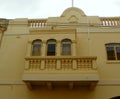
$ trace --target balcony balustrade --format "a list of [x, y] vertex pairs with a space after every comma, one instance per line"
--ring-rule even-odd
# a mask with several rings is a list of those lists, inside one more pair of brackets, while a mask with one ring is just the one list
[[110, 17], [112, 18], [106, 17], [101, 17], [100, 19], [103, 27], [104, 26], [112, 26], [110, 27], [120, 26], [120, 17]]
[[[23, 76], [23, 82], [24, 80], [30, 89], [34, 87], [32, 86], [39, 85], [39, 86], [44, 84], [48, 86], [48, 88], [51, 88], [54, 83], [54, 86], [60, 83], [60, 84], [64, 84], [68, 83], [68, 85], [72, 83], [72, 87], [71, 85], [70, 88], [79, 84], [90, 85], [90, 87], [91, 89], [91, 86], [96, 85], [96, 84], [99, 80], [99, 77], [97, 69], [96, 61], [96, 57], [62, 57], [48, 57], [50, 56], [44, 57], [37, 57], [34, 56], [30, 57], [26, 57], [25, 59], [26, 61], [25, 68]], [[48, 84], [49, 82], [49, 86]]]
[[83, 70], [95, 70], [97, 69], [96, 64], [96, 57], [55, 57], [57, 58], [53, 57], [40, 57], [42, 58], [38, 57], [26, 57], [26, 62], [25, 71], [40, 71], [38, 72], [47, 71], [68, 71]]
[[32, 28], [43, 28], [47, 25], [46, 21], [47, 23], [47, 19], [30, 19], [32, 20], [28, 20], [29, 27]]

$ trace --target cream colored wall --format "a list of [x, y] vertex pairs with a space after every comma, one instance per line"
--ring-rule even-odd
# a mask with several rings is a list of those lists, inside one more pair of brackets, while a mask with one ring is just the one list
[[82, 56], [97, 56], [97, 61], [98, 69], [100, 74], [100, 78], [103, 79], [119, 80], [120, 78], [120, 71], [119, 73], [120, 67], [120, 61], [114, 61], [112, 62], [107, 60], [107, 57], [105, 44], [108, 43], [119, 43], [120, 41], [120, 35], [117, 31], [117, 33], [113, 32], [115, 33], [106, 33], [100, 32], [102, 33], [98, 32], [100, 33], [97, 32], [97, 33], [90, 32], [88, 38], [88, 33], [78, 33], [77, 36], [77, 55]]
[[[91, 91], [87, 89], [82, 88], [75, 90], [77, 89], [70, 90], [66, 88], [57, 89], [53, 90], [43, 89], [35, 89], [31, 91], [28, 89], [24, 82], [23, 83], [21, 79], [24, 69], [25, 61], [24, 59], [26, 55], [26, 51], [28, 42], [31, 39], [28, 39], [32, 37], [35, 38], [31, 35], [6, 35], [4, 36], [0, 51], [0, 97], [4, 98], [5, 99], [31, 99], [35, 98], [37, 99], [41, 98], [46, 99], [61, 99], [61, 98], [66, 99], [72, 99], [76, 97], [78, 98], [79, 97], [83, 99], [108, 99], [109, 97], [116, 96], [120, 94], [119, 88], [119, 80], [120, 76], [119, 71], [120, 68], [118, 63], [114, 64], [115, 63], [108, 64], [106, 58], [106, 53], [104, 44], [106, 43], [113, 42], [120, 42], [119, 37], [119, 33], [111, 33], [108, 38], [108, 33], [90, 33], [90, 40], [88, 40], [88, 34], [86, 33], [78, 33], [77, 36], [77, 55], [80, 56], [97, 56], [97, 61], [98, 69], [100, 77], [100, 81], [94, 91]], [[8, 93], [7, 95], [5, 94]], [[65, 94], [64, 98], [63, 97]]]
[[16, 35], [24, 34], [28, 34], [29, 32], [28, 23], [28, 19], [26, 18], [17, 18], [13, 20], [9, 20], [9, 24], [7, 28], [7, 32], [6, 30], [5, 34], [18, 34]]
[[[72, 99], [76, 98], [83, 99], [108, 99], [111, 97], [115, 96], [120, 95], [120, 71], [119, 73], [120, 67], [120, 61], [111, 63], [105, 58], [107, 58], [106, 53], [105, 47], [105, 43], [115, 42], [119, 43], [120, 41], [120, 32], [119, 28], [112, 29], [106, 28], [105, 29], [96, 27], [89, 28], [85, 27], [81, 27], [76, 29], [77, 34], [77, 38], [75, 38], [75, 35], [71, 34], [56, 34], [57, 32], [53, 34], [52, 35], [48, 33], [44, 34], [29, 34], [29, 30], [28, 26], [27, 19], [16, 19], [14, 20], [10, 20], [9, 24], [8, 29], [5, 33], [3, 38], [0, 50], [0, 98], [3, 99], [62, 99]], [[77, 56], [97, 56], [97, 63], [100, 80], [98, 84], [95, 89], [95, 90], [91, 91], [85, 88], [82, 88], [70, 90], [66, 88], [63, 88], [52, 90], [45, 89], [39, 88], [30, 91], [22, 80], [22, 75], [24, 71], [25, 63], [25, 59], [27, 52], [27, 45], [30, 43], [28, 42], [33, 40], [36, 38], [42, 38], [43, 41], [49, 39], [54, 38], [58, 40], [60, 40], [63, 38], [68, 38], [68, 37], [72, 39], [77, 41]], [[98, 19], [98, 17], [89, 17], [90, 22], [99, 24], [100, 23]], [[85, 18], [84, 18], [78, 14], [78, 16], [76, 16], [75, 21], [77, 21], [77, 17], [79, 16], [85, 20], [85, 24], [87, 21], [86, 22], [87, 17]], [[68, 16], [64, 19], [62, 15], [60, 20], [64, 20], [70, 17]], [[53, 22], [53, 21], [52, 17], [48, 22]], [[17, 27], [16, 24], [20, 24]], [[117, 32], [112, 32], [112, 31], [116, 31]], [[57, 17], [56, 20], [58, 20]]]
[[1, 45], [2, 37], [2, 33], [0, 31], [0, 43]]
[[92, 55], [97, 56], [98, 60], [97, 58], [98, 69], [100, 74], [100, 78], [103, 79], [118, 80], [120, 80], [120, 71], [119, 73], [120, 67], [120, 61], [114, 61], [112, 62], [107, 60], [106, 50], [105, 45], [107, 43], [120, 43], [120, 35], [117, 31], [117, 33], [113, 32], [113, 33], [90, 33], [93, 35], [90, 35], [90, 55]]
[[11, 36], [11, 35], [9, 36], [4, 36], [1, 46], [0, 53], [0, 80], [17, 80], [19, 79], [20, 81], [24, 68], [24, 64], [25, 60], [24, 60], [26, 53], [27, 43], [28, 39], [27, 36], [13, 36], [15, 35]]
[[3, 99], [62, 99], [60, 98], [65, 99], [76, 99], [74, 98], [81, 99], [108, 99], [114, 96], [116, 96], [120, 94], [120, 90], [119, 92], [120, 86], [97, 86], [95, 90], [96, 91], [90, 91], [83, 88], [74, 90], [69, 90], [65, 88], [59, 88], [54, 90], [42, 89], [35, 89], [32, 91], [28, 90], [25, 85], [0, 85], [0, 98]]

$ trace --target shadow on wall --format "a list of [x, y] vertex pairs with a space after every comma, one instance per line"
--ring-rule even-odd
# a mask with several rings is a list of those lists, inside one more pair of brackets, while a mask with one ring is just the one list
[[120, 99], [120, 96], [118, 96], [110, 98], [111, 99]]

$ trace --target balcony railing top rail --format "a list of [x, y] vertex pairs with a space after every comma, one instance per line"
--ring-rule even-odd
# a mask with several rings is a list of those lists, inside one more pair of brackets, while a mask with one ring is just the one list
[[95, 56], [40, 56], [42, 57], [38, 56], [32, 56], [24, 58], [27, 60], [32, 59], [91, 59], [96, 60], [98, 58]]

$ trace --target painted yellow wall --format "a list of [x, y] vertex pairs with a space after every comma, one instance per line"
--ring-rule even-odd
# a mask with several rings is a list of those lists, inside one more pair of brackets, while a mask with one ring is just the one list
[[[35, 31], [31, 32], [31, 30], [35, 30], [37, 29], [32, 29], [28, 27], [28, 19], [14, 19], [9, 21], [8, 29], [4, 32], [4, 36], [2, 40], [2, 43], [0, 47], [0, 99], [62, 99], [72, 99], [76, 98], [81, 99], [108, 99], [111, 97], [115, 96], [120, 95], [120, 61], [108, 61], [107, 58], [106, 54], [105, 45], [107, 43], [120, 43], [120, 28], [116, 27], [99, 27], [89, 26], [88, 28], [88, 25], [84, 26], [69, 27], [57, 26], [53, 29], [49, 26], [43, 29], [44, 28], [36, 28], [40, 31], [35, 33], [34, 34]], [[65, 87], [66, 88], [56, 88], [53, 90], [49, 90], [46, 88], [38, 88], [31, 90], [28, 89], [26, 85], [22, 80], [22, 76], [24, 72], [25, 62], [25, 58], [28, 54], [28, 48], [29, 42], [31, 42], [35, 39], [39, 39], [37, 38], [43, 39], [41, 40], [46, 41], [49, 39], [54, 38], [59, 41], [60, 41], [64, 38], [69, 38], [72, 40], [77, 42], [76, 45], [76, 56], [97, 56], [97, 61], [98, 71], [100, 78], [100, 79], [95, 89], [96, 90], [91, 91], [84, 87], [81, 87], [77, 89], [70, 90]], [[98, 16], [90, 17], [86, 16], [83, 12], [79, 12], [78, 9], [74, 8], [73, 7], [72, 14], [70, 14], [69, 10], [64, 12], [61, 17], [52, 18], [48, 18], [48, 22], [81, 22], [81, 24], [84, 19], [84, 23], [88, 24], [87, 18], [88, 18], [91, 24], [100, 24], [100, 20]], [[16, 24], [20, 24], [18, 26], [14, 25]], [[71, 18], [71, 16], [73, 17], [75, 18]], [[79, 19], [82, 18], [83, 20]], [[44, 30], [43, 32], [41, 31]]]
[[22, 99], [20, 98], [25, 99], [62, 99], [60, 98], [65, 99], [72, 99], [76, 98], [81, 99], [108, 99], [114, 96], [116, 96], [120, 94], [119, 90], [120, 88], [119, 86], [97, 86], [95, 90], [93, 91], [89, 91], [85, 89], [81, 88], [82, 89], [72, 90], [68, 90], [65, 88], [61, 88], [53, 90], [43, 89], [36, 89], [32, 91], [28, 90], [25, 85], [1, 85], [0, 88], [0, 97], [6, 99]]

